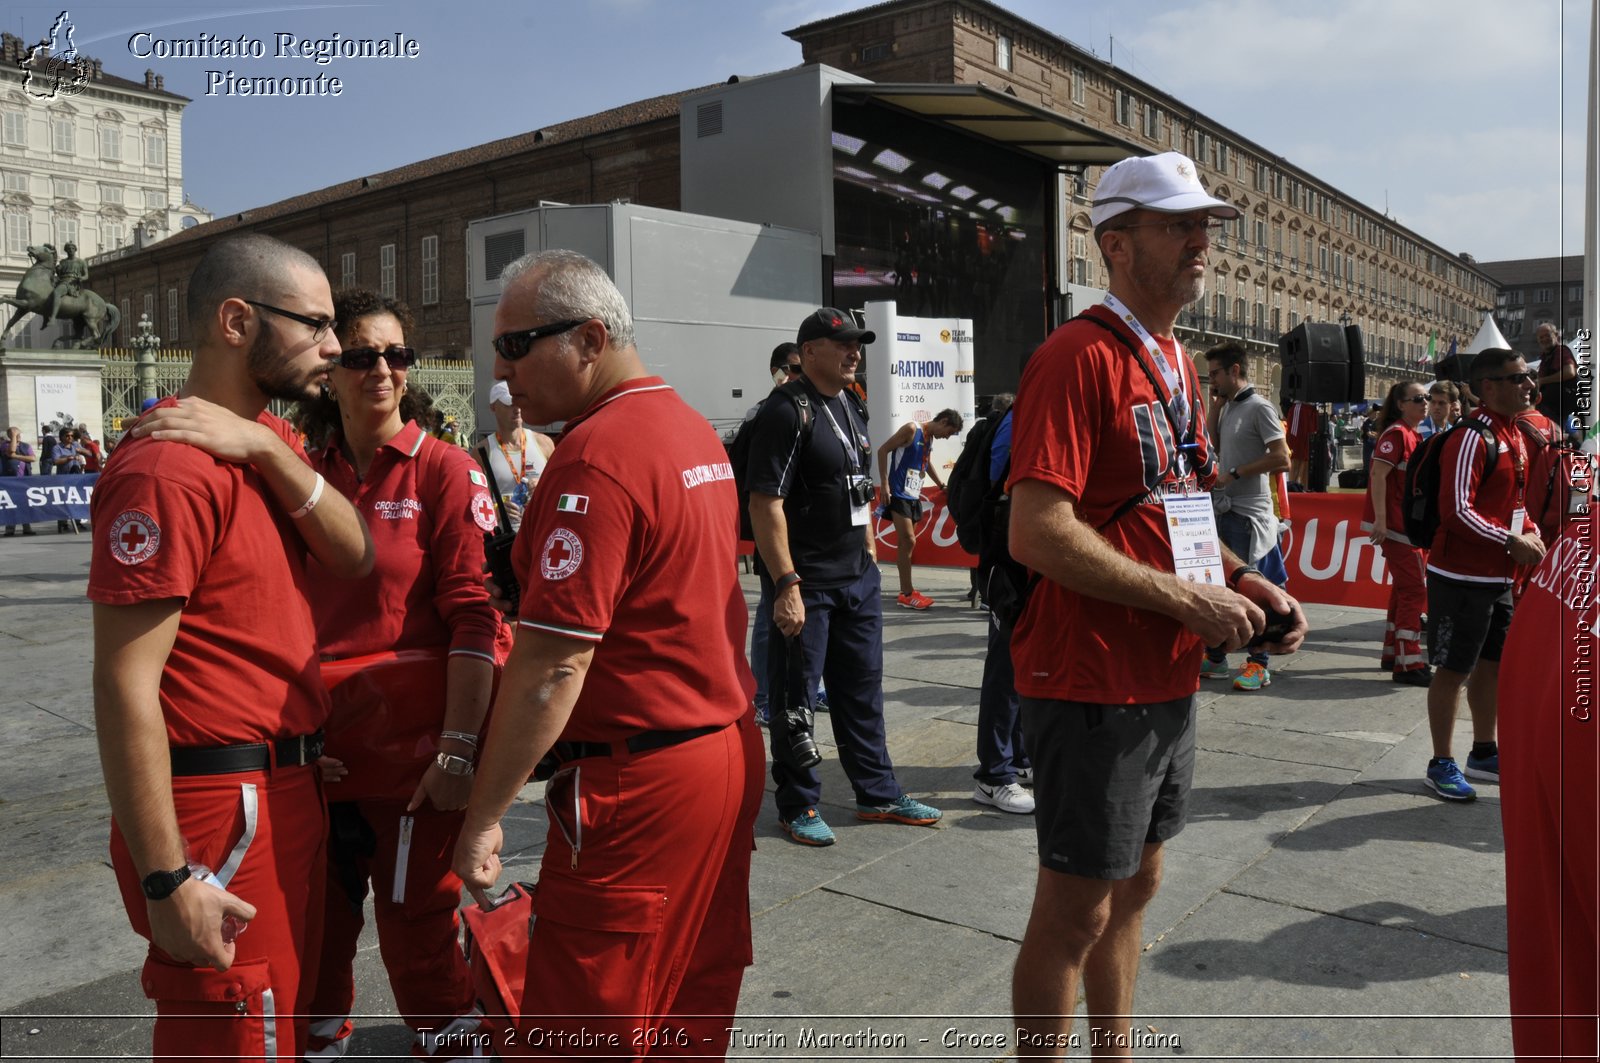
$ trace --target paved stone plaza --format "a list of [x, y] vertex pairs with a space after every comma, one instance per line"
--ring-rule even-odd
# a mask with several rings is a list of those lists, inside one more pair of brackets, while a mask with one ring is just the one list
[[[1243, 694], [1214, 681], [1201, 690], [1198, 767], [1190, 827], [1169, 845], [1166, 881], [1146, 920], [1147, 949], [1138, 994], [1142, 1058], [1249, 1059], [1505, 1058], [1510, 1052], [1498, 787], [1484, 783], [1474, 805], [1445, 805], [1420, 784], [1428, 750], [1423, 691], [1397, 687], [1375, 666], [1383, 619], [1376, 611], [1316, 606], [1306, 651], [1277, 663], [1271, 689]], [[1032, 821], [973, 804], [974, 728], [984, 640], [983, 614], [965, 606], [966, 573], [921, 571], [918, 583], [939, 604], [927, 614], [888, 609], [885, 693], [891, 748], [904, 787], [946, 811], [939, 829], [859, 823], [835, 756], [824, 760], [824, 815], [839, 834], [834, 848], [803, 849], [781, 835], [769, 800], [761, 816], [751, 892], [757, 963], [747, 974], [733, 1057], [747, 1059], [925, 1058], [990, 1060], [1008, 1055], [1010, 972], [1031, 903], [1035, 866]], [[108, 814], [93, 734], [87, 536], [42, 534], [0, 542], [0, 620], [4, 633], [4, 708], [0, 712], [0, 1002], [0, 1057], [121, 1059], [147, 1051], [149, 1005], [137, 985], [144, 944], [127, 927], [107, 861]], [[364, 1013], [352, 1055], [405, 1058], [410, 1036], [396, 1016], [370, 930], [358, 959], [359, 1005]], [[509, 871], [534, 877], [545, 822], [535, 786], [507, 825]]]

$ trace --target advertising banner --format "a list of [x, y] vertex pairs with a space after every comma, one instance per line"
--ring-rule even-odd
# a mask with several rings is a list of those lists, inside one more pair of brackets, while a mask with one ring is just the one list
[[0, 477], [0, 525], [13, 525], [44, 521], [89, 519], [89, 503], [99, 474], [85, 475]]
[[[940, 319], [907, 317], [896, 314], [894, 302], [868, 302], [864, 309], [865, 327], [874, 332], [877, 340], [863, 351], [868, 390], [867, 407], [871, 422], [871, 435], [875, 448], [907, 422], [928, 423], [943, 409], [955, 409], [969, 427], [975, 416], [974, 356], [971, 319]], [[963, 433], [933, 444], [930, 464], [943, 481], [960, 453]]]
[[[1292, 495], [1293, 529], [1281, 542], [1285, 550], [1290, 593], [1302, 602], [1386, 609], [1390, 582], [1381, 553], [1360, 529], [1363, 496], [1358, 493], [1296, 493]], [[934, 487], [923, 490], [926, 508], [917, 528], [917, 541], [913, 556], [914, 564], [951, 567], [973, 567], [977, 560], [959, 546], [945, 495]], [[879, 519], [876, 526], [880, 560], [893, 561], [898, 541], [891, 522]]]

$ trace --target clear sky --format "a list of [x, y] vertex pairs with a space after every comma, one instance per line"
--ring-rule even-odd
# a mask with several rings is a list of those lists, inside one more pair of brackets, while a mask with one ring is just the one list
[[[120, 0], [70, 2], [78, 47], [114, 73], [140, 80], [147, 68], [164, 75], [166, 88], [192, 98], [183, 122], [185, 182], [189, 198], [217, 214], [232, 213], [344, 180], [653, 96], [796, 65], [801, 51], [782, 31], [867, 4], [867, 0], [396, 0], [321, 5]], [[1001, 6], [1123, 67], [1203, 113], [1452, 251], [1466, 251], [1481, 261], [1582, 253], [1583, 133], [1590, 1], [1579, 0], [1333, 0], [1315, 4], [1281, 0], [1001, 0]], [[272, 55], [279, 32], [306, 38], [407, 36], [421, 49], [415, 59], [276, 59]], [[209, 70], [247, 77], [322, 74], [343, 80], [342, 95], [292, 99], [207, 95]], [[140, 30], [158, 40], [249, 37], [264, 42], [267, 58], [157, 58], [131, 54], [150, 47]], [[0, 13], [0, 27], [33, 41], [44, 34], [65, 0], [21, 0]]]

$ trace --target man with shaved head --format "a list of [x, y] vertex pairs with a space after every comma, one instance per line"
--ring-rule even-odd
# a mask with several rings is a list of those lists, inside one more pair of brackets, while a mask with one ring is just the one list
[[516, 643], [504, 672], [453, 867], [482, 904], [500, 872], [501, 818], [546, 752], [559, 763], [546, 788], [549, 830], [541, 866], [516, 1043], [567, 1054], [638, 1058], [637, 1053], [721, 1058], [751, 948], [748, 890], [754, 819], [761, 803], [764, 752], [751, 705], [754, 684], [742, 653], [747, 613], [736, 575], [738, 497], [726, 452], [711, 426], [659, 378], [648, 376], [634, 345], [630, 310], [603, 269], [574, 251], [549, 251], [508, 265], [494, 321], [495, 375], [530, 423], [566, 422], [562, 437], [525, 509], [512, 557], [522, 591]]
[[100, 750], [113, 819], [110, 851], [131, 924], [151, 944], [141, 983], [156, 1006], [154, 1056], [300, 1060], [305, 1048], [304, 1002], [314, 973], [303, 968], [319, 939], [326, 817], [315, 765], [330, 704], [322, 684], [310, 611], [303, 593], [307, 552], [336, 574], [359, 577], [372, 568], [372, 540], [352, 506], [312, 471], [290, 425], [265, 411], [269, 399], [315, 396], [338, 350], [328, 281], [314, 258], [269, 237], [251, 235], [222, 241], [206, 253], [189, 283], [188, 313], [196, 348], [191, 372], [179, 396], [162, 400], [133, 426], [106, 465], [91, 505], [95, 530], [88, 595], [94, 603], [94, 692]]

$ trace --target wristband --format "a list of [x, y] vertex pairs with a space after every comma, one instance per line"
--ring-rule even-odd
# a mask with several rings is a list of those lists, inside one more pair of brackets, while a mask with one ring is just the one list
[[1260, 571], [1253, 565], [1242, 565], [1233, 571], [1227, 578], [1228, 586], [1236, 592], [1243, 578], [1252, 574], [1260, 576]]
[[298, 520], [309, 514], [318, 503], [325, 487], [325, 479], [319, 472], [316, 476], [316, 482], [309, 497], [303, 506], [290, 514], [291, 518]]
[[778, 592], [782, 592], [792, 586], [799, 585], [803, 580], [797, 572], [792, 571], [787, 574], [778, 578], [775, 582], [775, 588]]
[[447, 730], [441, 731], [441, 739], [450, 739], [462, 742], [471, 746], [476, 749], [478, 745], [478, 736], [466, 732]]

